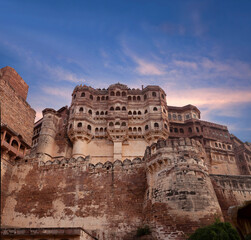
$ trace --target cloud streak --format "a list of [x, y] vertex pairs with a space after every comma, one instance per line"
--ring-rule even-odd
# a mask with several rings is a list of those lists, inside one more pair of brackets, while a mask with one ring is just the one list
[[199, 89], [190, 89], [174, 91], [167, 90], [167, 95], [168, 95], [167, 99], [168, 105], [185, 106], [183, 105], [191, 104], [196, 106], [202, 109], [203, 117], [210, 118], [214, 115], [229, 117], [238, 117], [238, 108], [237, 106], [245, 104], [251, 104], [251, 91], [247, 90], [219, 89], [221, 88], [203, 88]]

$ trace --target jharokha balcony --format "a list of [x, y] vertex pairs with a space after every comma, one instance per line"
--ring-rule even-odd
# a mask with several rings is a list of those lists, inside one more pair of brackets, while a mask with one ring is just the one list
[[18, 135], [12, 130], [7, 127], [8, 126], [2, 125], [1, 128], [1, 148], [3, 152], [7, 152], [9, 156], [14, 159], [19, 159], [24, 157], [26, 153], [28, 148], [30, 148], [30, 146], [25, 143], [22, 138], [22, 136]]

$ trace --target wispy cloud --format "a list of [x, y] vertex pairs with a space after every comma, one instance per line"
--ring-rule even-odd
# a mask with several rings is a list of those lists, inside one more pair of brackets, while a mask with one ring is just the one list
[[0, 40], [0, 42], [6, 46], [9, 50], [13, 52], [13, 54], [18, 55], [21, 59], [22, 57], [22, 63], [29, 66], [29, 68], [37, 69], [37, 71], [42, 71], [47, 75], [49, 79], [57, 81], [64, 81], [74, 83], [84, 82], [87, 80], [82, 76], [77, 74], [66, 68], [64, 68], [56, 64], [49, 64], [46, 60], [46, 59], [41, 60], [39, 55], [38, 55], [30, 50], [12, 43], [10, 41], [6, 41]]
[[134, 60], [137, 64], [136, 71], [141, 75], [155, 75], [160, 76], [165, 74], [165, 72], [162, 67], [154, 63], [148, 62], [142, 59], [138, 58], [134, 58]]
[[189, 68], [195, 70], [197, 70], [198, 66], [199, 65], [195, 62], [187, 61], [178, 60], [174, 60], [174, 64], [179, 67]]
[[123, 53], [127, 56], [136, 64], [135, 68], [135, 72], [139, 74], [140, 75], [147, 76], [151, 76], [155, 75], [156, 76], [160, 76], [165, 75], [165, 67], [166, 67], [163, 63], [159, 63], [155, 60], [151, 59], [147, 59], [141, 56], [140, 58], [138, 55], [138, 54], [129, 49], [124, 39], [123, 39], [121, 43], [123, 49]]
[[52, 67], [48, 65], [44, 65], [44, 66], [47, 71], [51, 76], [53, 78], [57, 81], [65, 81], [75, 83], [84, 82], [86, 81], [85, 78], [84, 78], [80, 76], [76, 76], [78, 75], [70, 71], [64, 69], [58, 66], [54, 67]]
[[242, 104], [251, 104], [251, 90], [235, 90], [231, 89], [209, 88], [205, 89], [204, 87], [199, 89], [193, 89], [179, 90], [173, 91], [167, 90], [168, 96], [168, 100], [167, 98], [168, 105], [185, 106], [183, 105], [191, 104], [196, 106], [202, 109], [203, 116], [208, 119], [213, 115], [223, 116], [228, 117], [239, 117], [238, 112], [238, 108], [235, 107]]
[[42, 87], [43, 92], [50, 95], [57, 97], [66, 99], [67, 100], [71, 100], [71, 97], [72, 89], [64, 87], [57, 87], [59, 88], [52, 87], [46, 86], [48, 87]]

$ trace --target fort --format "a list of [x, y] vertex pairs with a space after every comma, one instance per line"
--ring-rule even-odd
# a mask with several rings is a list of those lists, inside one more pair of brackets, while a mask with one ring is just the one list
[[[6, 239], [97, 239], [102, 240], [113, 239], [159, 239], [182, 240], [199, 227], [212, 223], [217, 218], [232, 222], [229, 212], [230, 207], [242, 204], [251, 199], [251, 143], [245, 143], [229, 132], [226, 126], [201, 120], [201, 114], [197, 106], [189, 105], [182, 107], [169, 106], [166, 101], [166, 94], [160, 86], [143, 86], [139, 89], [131, 89], [127, 86], [119, 83], [111, 85], [106, 89], [96, 89], [83, 85], [76, 86], [72, 94], [71, 106], [65, 106], [58, 110], [47, 108], [43, 110], [43, 117], [34, 124], [35, 112], [26, 101], [28, 86], [13, 68], [5, 67], [0, 70], [1, 130], [1, 219], [2, 225], [1, 238]], [[146, 236], [136, 238], [137, 230], [149, 226], [151, 233]]]

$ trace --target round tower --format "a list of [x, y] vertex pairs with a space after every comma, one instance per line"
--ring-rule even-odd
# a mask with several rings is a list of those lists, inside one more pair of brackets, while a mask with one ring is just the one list
[[177, 140], [160, 140], [146, 149], [145, 157], [147, 168], [147, 173], [148, 189], [146, 195], [146, 200], [145, 211], [149, 222], [157, 239], [185, 239], [185, 234], [193, 232], [197, 227], [211, 223], [218, 217], [222, 217], [221, 210], [209, 176], [208, 169], [204, 162], [206, 155], [199, 141], [187, 138], [182, 138]]
[[43, 117], [40, 135], [39, 136], [39, 142], [37, 148], [37, 153], [40, 154], [44, 161], [50, 160], [53, 156], [54, 144], [56, 133], [57, 124], [58, 120], [56, 114], [58, 113], [53, 109], [47, 108], [43, 110]]

